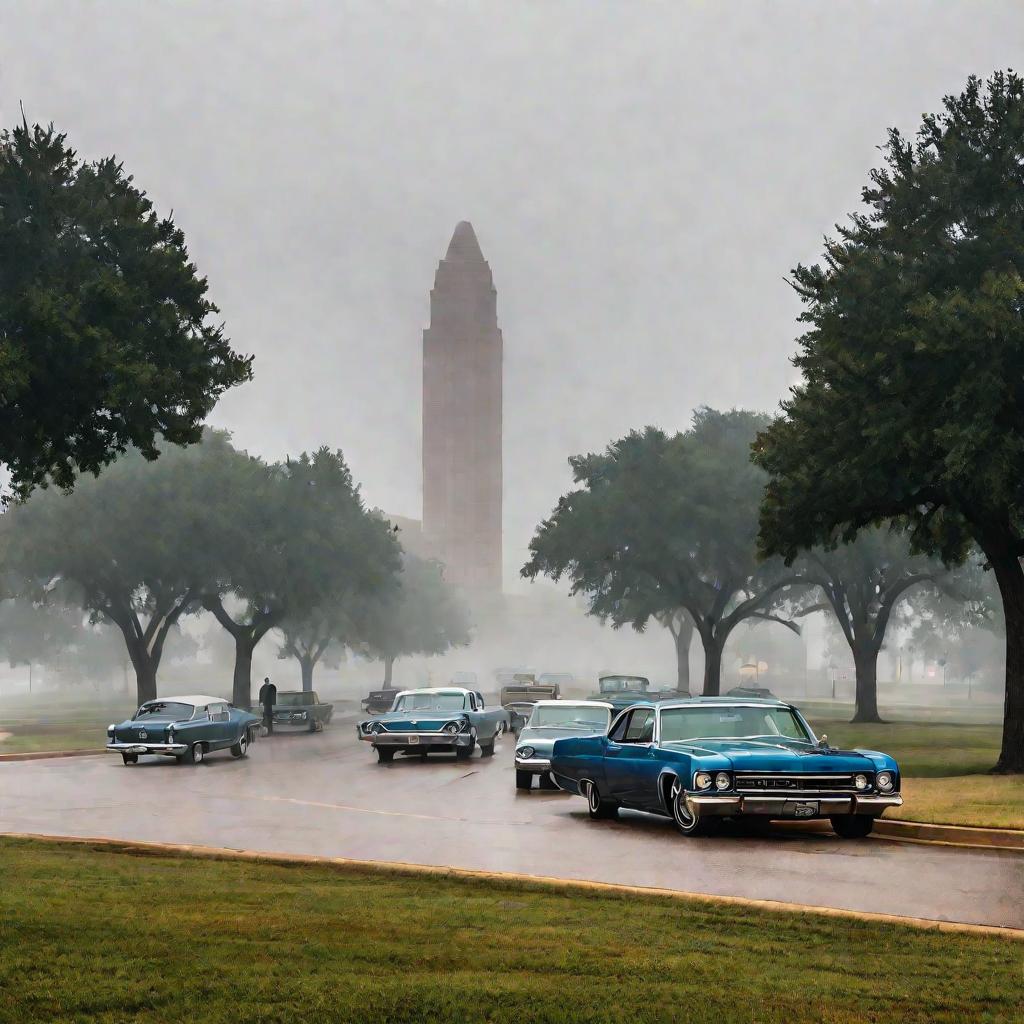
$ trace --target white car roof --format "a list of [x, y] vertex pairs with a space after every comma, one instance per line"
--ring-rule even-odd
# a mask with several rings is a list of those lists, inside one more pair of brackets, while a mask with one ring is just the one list
[[419, 693], [435, 695], [441, 694], [456, 695], [456, 694], [465, 696], [475, 691], [464, 688], [451, 686], [451, 687], [419, 688], [410, 689], [399, 691], [396, 697]]
[[171, 696], [155, 698], [154, 700], [143, 702], [146, 704], [157, 702], [172, 702], [185, 704], [189, 704], [195, 706], [214, 703], [229, 703], [226, 698], [201, 695], [186, 695], [184, 696]]
[[586, 700], [555, 700], [540, 700], [535, 702], [533, 706], [536, 707], [551, 706], [556, 707], [597, 707], [611, 710], [612, 706], [609, 702]]

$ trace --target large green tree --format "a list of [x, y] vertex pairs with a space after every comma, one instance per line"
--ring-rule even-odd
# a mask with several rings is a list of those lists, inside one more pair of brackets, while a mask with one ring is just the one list
[[399, 658], [417, 655], [431, 656], [442, 654], [454, 647], [467, 645], [471, 639], [468, 610], [455, 589], [445, 581], [441, 563], [404, 552], [398, 589], [365, 603], [356, 615], [355, 636], [359, 638], [358, 649], [384, 662], [383, 686], [391, 686], [394, 662]]
[[[691, 430], [670, 437], [651, 426], [611, 444], [604, 453], [570, 457], [576, 488], [561, 498], [552, 515], [541, 524], [529, 547], [532, 557], [522, 571], [525, 577], [569, 578], [573, 594], [587, 595], [591, 613], [615, 626], [628, 624], [642, 631], [653, 616], [664, 622], [681, 611], [689, 614], [705, 653], [704, 694], [714, 695], [720, 692], [722, 656], [728, 637], [738, 623], [751, 618], [778, 621], [796, 630], [774, 607], [801, 578], [798, 571], [786, 571], [779, 559], [757, 560], [757, 511], [766, 476], [749, 461], [749, 445], [768, 418], [742, 410], [723, 412], [702, 408], [695, 413]], [[679, 660], [689, 653], [678, 648]]]
[[998, 582], [1006, 621], [1006, 686], [1003, 740], [995, 771], [1024, 773], [1024, 473], [1024, 160], [1024, 81], [1014, 73], [996, 73], [986, 84], [972, 77], [961, 94], [945, 97], [942, 113], [926, 116], [914, 140], [890, 130], [883, 163], [862, 193], [865, 206], [827, 242], [822, 264], [797, 267], [793, 275], [807, 326], [795, 363], [803, 374], [778, 419], [758, 440], [755, 459], [770, 474], [761, 521], [762, 550], [794, 559], [802, 549], [850, 540], [865, 526], [898, 518], [907, 520], [913, 545], [952, 561], [962, 560], [972, 541], [980, 547]]
[[395, 588], [400, 548], [385, 520], [368, 513], [341, 453], [326, 448], [265, 468], [253, 475], [254, 490], [239, 490], [242, 500], [233, 504], [231, 520], [219, 531], [222, 547], [217, 557], [218, 585], [203, 592], [202, 603], [234, 639], [233, 703], [244, 708], [251, 705], [251, 660], [256, 647], [269, 631], [289, 621], [296, 625], [320, 616], [328, 617], [333, 606], [377, 599]]
[[54, 129], [24, 124], [0, 135], [0, 464], [6, 466], [14, 492], [23, 496], [34, 486], [50, 480], [66, 489], [80, 471], [96, 472], [131, 446], [149, 460], [159, 453], [158, 437], [180, 444], [198, 441], [205, 416], [223, 391], [251, 377], [251, 360], [233, 352], [220, 326], [211, 320], [218, 311], [206, 296], [207, 284], [190, 261], [183, 235], [169, 217], [158, 218], [150, 201], [114, 157], [83, 163]]
[[157, 697], [157, 676], [167, 637], [183, 615], [198, 610], [200, 598], [215, 576], [224, 547], [220, 526], [228, 517], [232, 500], [222, 485], [249, 457], [233, 449], [226, 434], [207, 432], [200, 444], [184, 448], [165, 444], [156, 463], [133, 450], [108, 467], [99, 477], [84, 477], [70, 494], [46, 488], [12, 504], [0, 520], [0, 561], [28, 595], [37, 594], [59, 584], [75, 595], [89, 615], [119, 628], [136, 676], [139, 702]]

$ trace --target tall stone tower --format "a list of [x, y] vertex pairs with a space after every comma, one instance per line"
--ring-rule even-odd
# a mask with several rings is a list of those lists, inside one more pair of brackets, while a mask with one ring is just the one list
[[432, 551], [446, 564], [446, 578], [456, 585], [479, 591], [500, 592], [502, 555], [502, 373], [503, 343], [496, 316], [496, 294], [491, 273], [470, 223], [457, 224], [445, 257], [440, 261], [431, 293], [430, 324], [423, 334], [423, 534]]

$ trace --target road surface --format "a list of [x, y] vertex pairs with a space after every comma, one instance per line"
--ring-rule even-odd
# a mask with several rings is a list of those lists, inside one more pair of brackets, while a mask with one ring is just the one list
[[511, 736], [500, 742], [494, 757], [459, 762], [443, 754], [424, 760], [400, 756], [390, 765], [378, 765], [369, 745], [356, 741], [352, 721], [332, 724], [325, 733], [276, 735], [258, 741], [243, 761], [218, 752], [199, 766], [178, 766], [172, 760], [148, 759], [127, 768], [113, 755], [0, 764], [0, 831], [182, 843], [262, 851], [406, 862], [630, 884], [970, 923], [1024, 928], [1024, 858], [1020, 854], [907, 844], [878, 839], [843, 841], [829, 833], [803, 834], [787, 829], [755, 839], [736, 831], [713, 838], [684, 839], [667, 819], [624, 811], [618, 821], [589, 821], [584, 800], [556, 792], [515, 790]]

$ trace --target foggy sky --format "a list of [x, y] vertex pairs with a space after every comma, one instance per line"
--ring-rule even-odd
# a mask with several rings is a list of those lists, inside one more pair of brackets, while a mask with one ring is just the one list
[[13, 125], [22, 100], [30, 120], [55, 122], [85, 157], [116, 153], [163, 213], [173, 210], [237, 349], [256, 356], [254, 381], [223, 398], [211, 421], [234, 432], [236, 444], [272, 459], [325, 444], [343, 449], [371, 507], [420, 517], [420, 347], [434, 272], [457, 220], [471, 219], [494, 275], [505, 345], [505, 587], [513, 586], [534, 526], [569, 483], [566, 455], [598, 448], [636, 426], [685, 427], [696, 404], [772, 409], [790, 385], [798, 303], [783, 279], [793, 264], [818, 258], [822, 235], [855, 206], [889, 124], [911, 130], [969, 75], [1014, 65], [1024, 42], [1024, 6], [1018, 2], [684, 2], [390, 3], [285, 2], [203, 3], [7, 0], [0, 8], [0, 121]]

